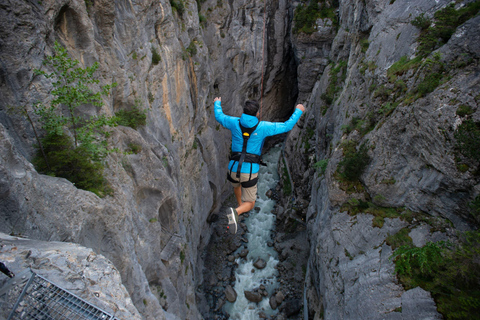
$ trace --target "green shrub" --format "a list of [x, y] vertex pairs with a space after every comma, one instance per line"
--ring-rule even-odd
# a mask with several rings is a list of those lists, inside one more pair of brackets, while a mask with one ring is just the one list
[[473, 217], [477, 223], [480, 223], [480, 195], [478, 195], [469, 205], [470, 209], [470, 213]]
[[474, 110], [469, 106], [465, 105], [461, 105], [457, 108], [456, 113], [457, 115], [461, 117], [469, 116], [470, 115], [474, 113]]
[[121, 110], [115, 113], [115, 114], [117, 118], [117, 122], [119, 125], [126, 126], [130, 127], [136, 130], [139, 126], [144, 126], [146, 123], [146, 110], [140, 110], [137, 106], [133, 106], [131, 110]]
[[412, 238], [409, 236], [410, 230], [409, 228], [404, 228], [392, 235], [389, 235], [386, 239], [386, 244], [391, 246], [393, 251], [394, 250], [402, 246], [411, 246], [412, 244]]
[[439, 312], [443, 314], [445, 319], [477, 319], [480, 312], [480, 290], [478, 284], [480, 280], [480, 231], [461, 233], [458, 245], [453, 246], [445, 242], [428, 242], [423, 248], [417, 248], [410, 245], [403, 246], [397, 249], [390, 258], [395, 261], [395, 269], [401, 282], [407, 290], [419, 286], [430, 292], [435, 300]]
[[325, 173], [328, 163], [328, 159], [324, 159], [315, 163], [313, 166], [320, 174], [321, 175], [323, 175]]
[[362, 52], [364, 53], [368, 50], [370, 43], [368, 40], [369, 39], [362, 39], [360, 42]]
[[183, 14], [185, 10], [185, 6], [183, 0], [170, 0], [170, 2], [172, 9], [177, 11], [180, 16], [183, 16]]
[[397, 76], [402, 75], [408, 71], [408, 70], [417, 68], [421, 65], [422, 57], [417, 57], [413, 59], [409, 60], [406, 56], [402, 56], [399, 61], [395, 62], [387, 71], [387, 76], [389, 80], [389, 82], [393, 83], [397, 80]]
[[161, 57], [160, 55], [154, 47], [151, 48], [152, 58], [152, 64], [155, 65], [159, 65], [157, 64], [161, 61]]
[[425, 63], [422, 66], [423, 70], [422, 70], [425, 75], [424, 79], [417, 85], [417, 91], [420, 96], [424, 96], [429, 93], [434, 91], [440, 84], [444, 77], [446, 70], [445, 65], [440, 59], [440, 54], [435, 54], [433, 59], [426, 59]]
[[339, 164], [337, 169], [341, 177], [351, 182], [358, 181], [360, 177], [363, 173], [366, 167], [370, 163], [370, 158], [368, 155], [368, 150], [365, 144], [362, 144], [356, 152], [349, 151], [344, 148], [344, 158]]
[[88, 150], [81, 146], [75, 148], [72, 139], [66, 135], [61, 135], [51, 134], [43, 138], [42, 142], [46, 156], [50, 165], [50, 170], [42, 154], [39, 151], [33, 161], [37, 170], [50, 175], [67, 179], [74, 184], [77, 188], [93, 192], [101, 197], [112, 194], [111, 186], [103, 176], [103, 172], [104, 168], [103, 164], [97, 161], [92, 161]]
[[186, 50], [190, 55], [191, 56], [196, 55], [197, 53], [197, 49], [196, 45], [194, 41], [191, 41], [189, 45]]
[[335, 13], [335, 8], [338, 7], [338, 2], [334, 2], [331, 7], [323, 0], [309, 0], [308, 4], [304, 3], [299, 4], [295, 9], [294, 18], [294, 25], [293, 32], [298, 33], [300, 32], [308, 34], [315, 32], [316, 20], [320, 18], [327, 18], [331, 19], [334, 26], [338, 26], [338, 21], [337, 17]]
[[142, 146], [138, 144], [134, 143], [128, 143], [127, 147], [128, 147], [131, 153], [137, 154], [141, 152], [142, 150]]
[[478, 162], [480, 158], [480, 122], [476, 122], [471, 119], [467, 119], [459, 126], [454, 134], [456, 140], [456, 147], [457, 151], [465, 157], [474, 161]]
[[424, 14], [425, 13], [422, 13], [414, 19], [411, 23], [414, 26], [421, 30], [425, 30], [429, 28], [431, 24], [431, 20], [425, 17]]
[[433, 23], [426, 27], [428, 20], [422, 14], [411, 22], [413, 24], [422, 30], [422, 31], [418, 38], [419, 44], [418, 53], [424, 57], [447, 42], [459, 26], [479, 13], [480, 7], [480, 1], [474, 1], [457, 10], [454, 7], [454, 3], [434, 13]]
[[327, 87], [325, 93], [322, 94], [321, 98], [325, 101], [327, 105], [331, 105], [333, 102], [337, 93], [341, 91], [342, 87], [341, 88], [340, 83], [344, 81], [346, 77], [347, 63], [346, 61], [339, 61], [337, 65], [330, 70], [329, 75], [329, 82]]
[[429, 242], [423, 247], [415, 247], [411, 244], [402, 246], [395, 251], [392, 256], [395, 262], [395, 270], [399, 275], [403, 275], [411, 277], [415, 273], [419, 276], [429, 276], [438, 271], [443, 259], [442, 252], [446, 245], [444, 242]]

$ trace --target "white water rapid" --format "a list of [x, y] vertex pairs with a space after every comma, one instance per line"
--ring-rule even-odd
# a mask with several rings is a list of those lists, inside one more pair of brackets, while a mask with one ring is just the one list
[[[272, 247], [268, 247], [267, 242], [271, 240], [271, 233], [275, 226], [276, 216], [272, 213], [275, 201], [269, 198], [265, 195], [268, 191], [276, 186], [279, 178], [277, 171], [277, 164], [281, 151], [281, 147], [276, 146], [263, 156], [263, 160], [267, 165], [267, 167], [261, 166], [259, 176], [257, 199], [255, 206], [260, 208], [259, 212], [251, 211], [248, 218], [244, 221], [247, 226], [248, 230], [246, 237], [248, 239], [247, 248], [249, 252], [246, 259], [237, 259], [238, 266], [236, 270], [236, 280], [234, 288], [238, 295], [237, 300], [233, 303], [226, 302], [225, 309], [230, 315], [230, 319], [235, 320], [258, 320], [260, 311], [264, 313], [268, 316], [275, 314], [278, 310], [272, 310], [269, 304], [269, 298], [278, 286], [277, 279], [277, 271], [274, 267], [278, 264], [277, 253]], [[269, 296], [263, 298], [259, 304], [249, 301], [245, 298], [244, 291], [251, 291], [260, 287], [261, 285], [265, 286]], [[261, 270], [255, 268], [253, 264], [259, 257], [267, 262], [267, 266]]]

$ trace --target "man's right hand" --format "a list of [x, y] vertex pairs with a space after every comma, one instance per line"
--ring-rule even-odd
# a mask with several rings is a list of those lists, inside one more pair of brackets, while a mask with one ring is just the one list
[[214, 100], [214, 102], [219, 101], [221, 101], [221, 97], [215, 97]]
[[296, 108], [302, 110], [300, 111], [305, 112], [305, 108], [302, 104], [298, 104], [296, 107]]

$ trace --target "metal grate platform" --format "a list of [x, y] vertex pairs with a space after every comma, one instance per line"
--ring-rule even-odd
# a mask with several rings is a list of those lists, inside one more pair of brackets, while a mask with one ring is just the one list
[[57, 286], [45, 278], [32, 272], [31, 276], [17, 300], [7, 320], [23, 319], [34, 320], [114, 320], [119, 319], [87, 302], [73, 294]]

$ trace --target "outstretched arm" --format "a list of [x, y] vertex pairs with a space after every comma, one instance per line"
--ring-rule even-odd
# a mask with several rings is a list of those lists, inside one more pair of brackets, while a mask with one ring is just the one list
[[214, 100], [214, 109], [215, 119], [223, 126], [229, 129], [230, 129], [231, 125], [235, 119], [239, 119], [234, 117], [230, 116], [224, 114], [221, 105], [221, 97], [216, 97]]
[[300, 118], [304, 111], [305, 111], [305, 107], [301, 104], [298, 104], [294, 112], [288, 120], [284, 122], [273, 122], [268, 123], [267, 135], [270, 136], [279, 134], [287, 132], [291, 130]]

